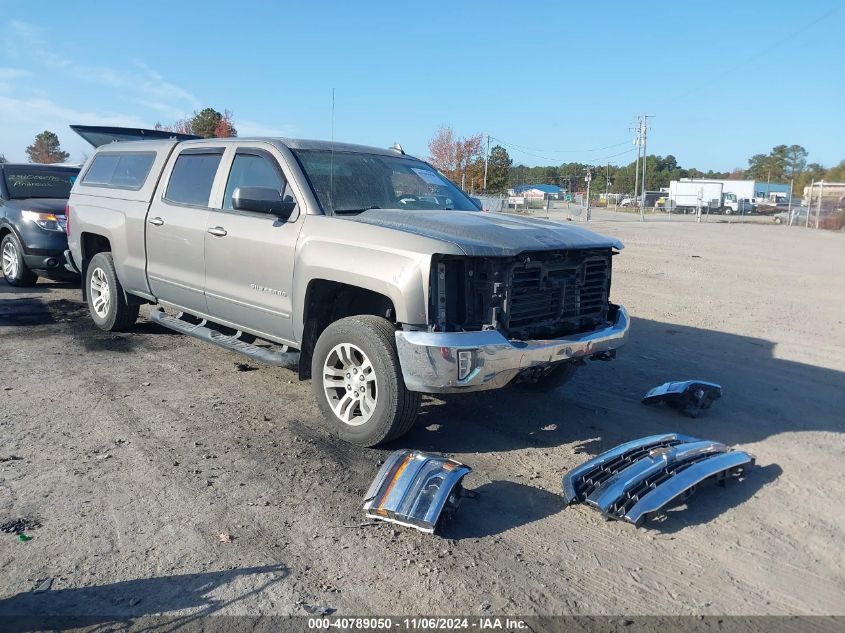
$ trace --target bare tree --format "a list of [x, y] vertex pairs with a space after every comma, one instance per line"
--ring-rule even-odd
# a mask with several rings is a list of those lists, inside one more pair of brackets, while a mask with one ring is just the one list
[[478, 134], [467, 137], [456, 137], [451, 126], [442, 125], [429, 142], [429, 162], [456, 184], [463, 184], [466, 189], [480, 189], [483, 182], [483, 164], [482, 135]]

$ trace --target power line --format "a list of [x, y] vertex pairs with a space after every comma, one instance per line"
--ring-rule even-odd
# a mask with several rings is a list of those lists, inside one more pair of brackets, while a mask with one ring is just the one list
[[[524, 150], [520, 146], [509, 143], [496, 137], [489, 137], [502, 145], [515, 151], [520, 154], [543, 160], [554, 162], [561, 160], [561, 156], [551, 156], [539, 154], [529, 151]], [[630, 148], [624, 151], [605, 156], [593, 157], [588, 157], [588, 160], [599, 163], [607, 159], [619, 156], [632, 152], [634, 148]], [[628, 145], [632, 141], [626, 141], [623, 143], [617, 144], [607, 147], [618, 147], [621, 145]]]
[[[765, 48], [737, 63], [729, 66], [711, 76], [711, 81], [718, 79], [730, 74], [755, 61], [772, 51], [783, 47], [783, 42], [795, 37], [801, 34], [815, 25], [838, 11], [838, 7], [830, 10], [820, 15], [808, 23], [781, 37], [775, 38], [775, 43]], [[697, 87], [686, 92], [669, 97], [666, 103], [676, 103], [692, 95], [701, 92]]]
[[602, 151], [615, 148], [630, 143], [627, 140], [619, 143], [603, 147], [574, 150], [575, 149], [555, 150], [532, 148], [511, 143], [507, 143], [503, 140], [496, 137], [491, 137], [500, 142], [522, 150], [554, 154], [559, 153], [584, 153], [596, 151]]

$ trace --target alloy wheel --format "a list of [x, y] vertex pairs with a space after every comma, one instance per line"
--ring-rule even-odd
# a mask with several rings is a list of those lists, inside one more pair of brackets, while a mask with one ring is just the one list
[[377, 379], [372, 363], [360, 348], [348, 343], [342, 343], [332, 348], [325, 360], [322, 379], [326, 397], [336, 417], [349, 426], [358, 426], [366, 423], [372, 416], [376, 408], [378, 393]]
[[90, 284], [91, 300], [91, 304], [95, 313], [103, 320], [107, 317], [110, 305], [110, 288], [107, 276], [103, 269], [98, 267], [92, 271]]
[[4, 275], [10, 279], [15, 279], [18, 274], [18, 256], [15, 244], [11, 241], [7, 241], [3, 247], [2, 254], [2, 266]]

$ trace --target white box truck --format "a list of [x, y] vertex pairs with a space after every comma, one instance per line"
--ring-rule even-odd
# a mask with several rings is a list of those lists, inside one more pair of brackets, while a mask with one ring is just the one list
[[722, 185], [723, 200], [722, 203], [722, 211], [726, 214], [746, 214], [750, 213], [754, 210], [755, 188], [756, 181], [752, 180], [732, 180], [702, 179], [682, 178], [679, 182], [686, 183], [718, 183]]
[[667, 206], [670, 210], [682, 213], [694, 213], [700, 208], [705, 212], [717, 212], [723, 209], [723, 188], [721, 183], [701, 181], [673, 181], [670, 184]]

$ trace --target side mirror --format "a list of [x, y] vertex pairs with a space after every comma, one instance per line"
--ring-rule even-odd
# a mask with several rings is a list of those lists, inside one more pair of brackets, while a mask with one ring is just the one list
[[266, 187], [239, 187], [234, 190], [232, 204], [235, 210], [258, 212], [276, 216], [281, 219], [288, 220], [296, 207], [295, 201], [283, 199], [279, 191]]
[[470, 199], [475, 205], [479, 210], [483, 210], [483, 204], [481, 200], [479, 198], [475, 197], [470, 197]]

